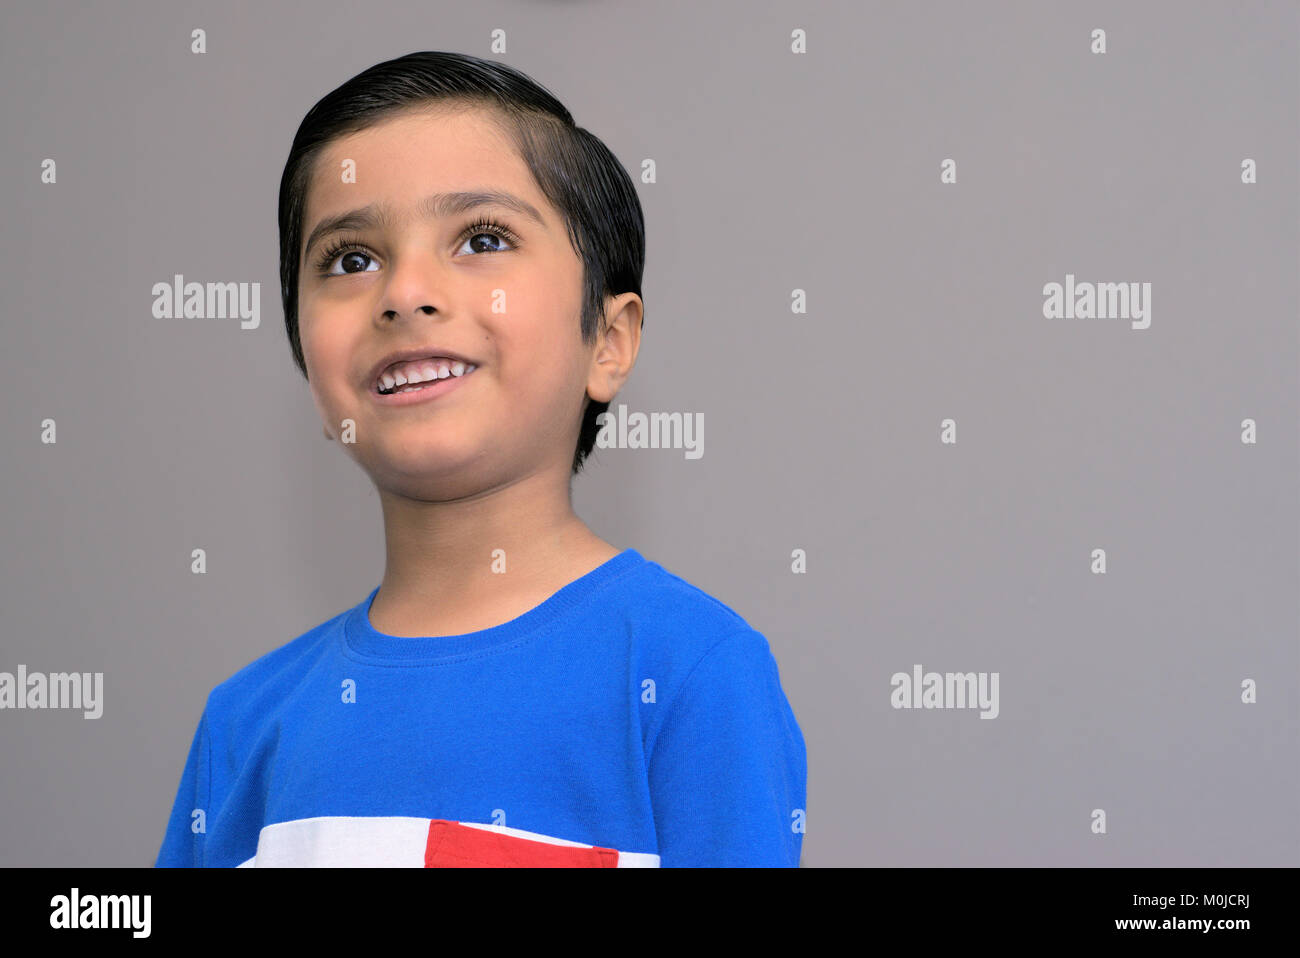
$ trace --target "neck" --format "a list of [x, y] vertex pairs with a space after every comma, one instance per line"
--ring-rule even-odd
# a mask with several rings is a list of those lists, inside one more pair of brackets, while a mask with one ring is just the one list
[[608, 560], [619, 551], [594, 535], [572, 510], [567, 474], [557, 487], [555, 477], [542, 473], [470, 497], [448, 501], [419, 501], [380, 489], [386, 539], [385, 575], [370, 610], [370, 622], [379, 632], [399, 636], [451, 635], [492, 627], [525, 613], [563, 586]]

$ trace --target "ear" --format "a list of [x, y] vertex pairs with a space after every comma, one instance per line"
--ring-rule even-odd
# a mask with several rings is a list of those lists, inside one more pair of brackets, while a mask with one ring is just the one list
[[322, 425], [323, 434], [326, 439], [332, 440], [332, 437], [328, 430], [326, 426]]
[[633, 293], [628, 292], [607, 299], [605, 306], [606, 323], [599, 337], [587, 385], [587, 396], [596, 402], [610, 402], [628, 378], [639, 351], [644, 305], [640, 297]]

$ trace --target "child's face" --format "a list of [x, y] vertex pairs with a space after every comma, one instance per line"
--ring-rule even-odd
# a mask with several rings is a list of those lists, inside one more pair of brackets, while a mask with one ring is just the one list
[[[330, 435], [339, 439], [344, 419], [355, 422], [355, 444], [343, 444], [383, 489], [418, 498], [423, 494], [465, 495], [550, 468], [560, 469], [567, 483], [596, 345], [584, 346], [580, 333], [582, 262], [570, 245], [563, 221], [543, 196], [511, 144], [480, 111], [404, 115], [327, 145], [314, 169], [303, 219], [304, 245], [322, 221], [372, 204], [387, 208], [388, 222], [326, 235], [300, 253], [299, 330], [313, 398]], [[372, 371], [392, 351], [426, 347], [431, 355], [445, 349], [473, 361], [478, 368], [443, 395], [405, 406], [383, 403], [375, 393]], [[443, 218], [421, 217], [417, 207], [427, 196], [459, 192], [500, 191], [520, 198], [540, 214], [542, 223], [511, 209], [487, 205]], [[485, 216], [512, 231], [513, 241], [472, 226]], [[323, 255], [340, 240], [356, 244], [319, 265]], [[355, 182], [343, 182], [344, 160], [355, 163]]]

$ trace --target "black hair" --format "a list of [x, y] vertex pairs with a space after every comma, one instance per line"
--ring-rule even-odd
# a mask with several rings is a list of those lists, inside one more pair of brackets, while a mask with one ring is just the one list
[[[622, 165], [597, 137], [575, 124], [569, 112], [550, 91], [512, 67], [464, 54], [419, 51], [372, 66], [324, 96], [306, 114], [295, 135], [283, 174], [279, 191], [280, 275], [286, 330], [295, 362], [304, 378], [308, 377], [299, 335], [297, 290], [306, 196], [315, 159], [330, 141], [365, 129], [392, 116], [441, 101], [449, 106], [486, 106], [514, 144], [542, 192], [563, 218], [573, 247], [583, 262], [583, 291], [580, 330], [584, 344], [594, 344], [604, 314], [604, 296], [632, 292], [640, 297], [645, 254], [644, 216], [633, 182]], [[570, 473], [578, 473], [596, 441], [598, 417], [609, 405], [588, 398]]]

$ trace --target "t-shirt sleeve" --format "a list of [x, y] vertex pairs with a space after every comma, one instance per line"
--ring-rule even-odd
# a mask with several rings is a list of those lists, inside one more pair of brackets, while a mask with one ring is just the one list
[[[208, 812], [210, 753], [207, 710], [206, 707], [196, 730], [182, 775], [162, 845], [154, 867], [203, 867], [203, 843]], [[202, 816], [194, 816], [196, 810], [202, 811]]]
[[798, 867], [802, 843], [806, 784], [806, 752], [803, 737], [780, 684], [777, 664], [763, 635], [751, 629], [722, 639], [705, 654], [670, 701], [661, 727], [653, 743], [648, 773], [662, 867]]

